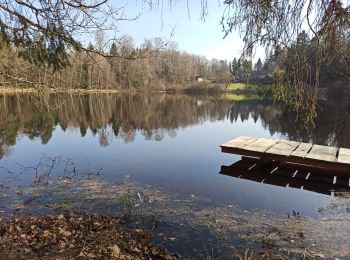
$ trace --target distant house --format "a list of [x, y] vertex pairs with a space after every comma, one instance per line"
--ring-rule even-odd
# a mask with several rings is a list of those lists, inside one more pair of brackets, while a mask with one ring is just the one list
[[204, 80], [205, 79], [199, 76], [195, 76], [195, 81], [199, 82], [203, 82]]

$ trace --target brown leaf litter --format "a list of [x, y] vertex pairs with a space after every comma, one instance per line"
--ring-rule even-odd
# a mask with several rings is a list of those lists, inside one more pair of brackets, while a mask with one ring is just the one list
[[121, 227], [121, 219], [112, 216], [82, 215], [62, 215], [58, 216], [22, 217], [0, 218], [0, 259], [84, 259], [88, 258], [103, 259], [181, 259], [179, 255], [170, 253], [156, 245], [151, 244], [150, 240], [151, 236], [150, 232], [141, 229], [133, 230], [129, 230]]

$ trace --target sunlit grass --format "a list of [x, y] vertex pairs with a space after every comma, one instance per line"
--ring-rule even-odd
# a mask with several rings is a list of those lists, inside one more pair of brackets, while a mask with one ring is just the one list
[[257, 85], [252, 84], [248, 84], [248, 85], [245, 83], [231, 83], [226, 87], [225, 85], [225, 89], [229, 91], [233, 91], [248, 90], [255, 90], [257, 86]]

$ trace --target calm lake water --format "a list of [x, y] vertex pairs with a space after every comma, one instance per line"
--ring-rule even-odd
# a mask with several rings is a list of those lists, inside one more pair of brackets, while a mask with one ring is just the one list
[[[315, 127], [305, 128], [303, 123], [296, 114], [270, 102], [230, 95], [226, 96], [163, 94], [142, 95], [138, 94], [107, 94], [73, 95], [64, 94], [51, 96], [48, 102], [53, 110], [40, 106], [39, 101], [28, 95], [8, 95], [0, 97], [0, 172], [17, 171], [23, 166], [34, 166], [44, 155], [49, 157], [62, 156], [71, 160], [77, 168], [102, 169], [105, 178], [111, 182], [120, 183], [127, 176], [138, 183], [188, 196], [195, 195], [215, 202], [238, 206], [244, 209], [256, 209], [285, 216], [294, 210], [305, 216], [319, 217], [319, 208], [328, 206], [335, 193], [331, 196], [298, 188], [276, 186], [218, 174], [222, 165], [229, 165], [240, 159], [239, 156], [221, 153], [219, 145], [240, 135], [281, 138], [350, 148], [350, 128], [346, 106], [328, 104], [320, 102]], [[33, 179], [22, 175], [21, 184], [29, 183]]]

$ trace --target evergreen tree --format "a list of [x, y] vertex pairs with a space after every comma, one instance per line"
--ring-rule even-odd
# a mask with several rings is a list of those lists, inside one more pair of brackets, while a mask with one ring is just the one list
[[256, 63], [255, 62], [254, 68], [257, 72], [261, 72], [263, 66], [262, 63], [261, 59], [259, 58]]

